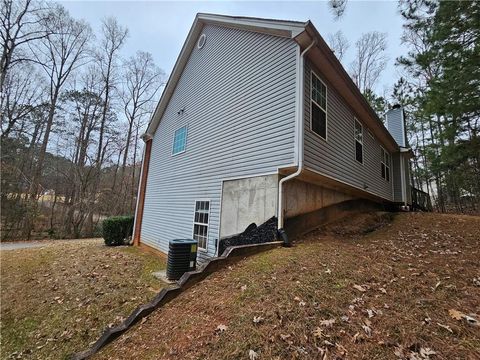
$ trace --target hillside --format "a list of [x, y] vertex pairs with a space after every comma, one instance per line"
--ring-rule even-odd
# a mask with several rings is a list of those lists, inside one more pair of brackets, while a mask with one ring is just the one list
[[379, 214], [362, 215], [309, 234], [292, 248], [281, 248], [246, 259], [227, 269], [217, 272], [147, 318], [97, 355], [98, 359], [132, 358], [153, 359], [330, 359], [334, 358], [395, 359], [469, 359], [480, 358], [480, 328], [478, 323], [480, 308], [479, 217], [415, 213], [402, 213], [392, 217]]

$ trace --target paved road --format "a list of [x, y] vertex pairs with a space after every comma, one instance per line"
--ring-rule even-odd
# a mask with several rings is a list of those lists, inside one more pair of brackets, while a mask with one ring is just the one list
[[14, 250], [30, 248], [42, 247], [46, 245], [38, 242], [8, 242], [4, 243], [0, 243], [0, 250]]

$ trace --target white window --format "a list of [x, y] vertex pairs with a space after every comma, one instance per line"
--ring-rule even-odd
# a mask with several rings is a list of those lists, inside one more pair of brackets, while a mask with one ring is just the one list
[[390, 155], [382, 146], [381, 148], [381, 176], [387, 181], [391, 180], [390, 179]]
[[178, 154], [184, 152], [186, 149], [187, 130], [187, 126], [183, 126], [175, 131], [174, 136], [172, 152], [172, 155]]
[[311, 114], [310, 112], [311, 122], [310, 127], [312, 131], [318, 135], [322, 138], [326, 140], [327, 138], [327, 88], [323, 82], [312, 72], [311, 75]]
[[209, 201], [196, 201], [195, 205], [194, 222], [193, 234], [193, 238], [198, 241], [198, 247], [205, 250], [207, 249], [208, 235], [209, 208]]
[[363, 127], [361, 123], [356, 119], [354, 119], [354, 129], [355, 149], [355, 157], [357, 161], [363, 164]]

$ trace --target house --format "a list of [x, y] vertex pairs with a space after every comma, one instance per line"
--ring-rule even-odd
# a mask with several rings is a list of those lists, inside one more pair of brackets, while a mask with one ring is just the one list
[[407, 206], [410, 202], [408, 163], [411, 152], [406, 143], [403, 109], [397, 107], [386, 113], [386, 127], [368, 104], [312, 23], [204, 14], [198, 13], [143, 139], [145, 146], [135, 219], [134, 243], [148, 246], [167, 253], [169, 240], [179, 238], [194, 238], [198, 240], [199, 260], [216, 256], [221, 239], [240, 233], [251, 223], [261, 224], [272, 217], [277, 217], [278, 229], [282, 229], [289, 220], [312, 214], [324, 208], [356, 199], [372, 201], [379, 204]]

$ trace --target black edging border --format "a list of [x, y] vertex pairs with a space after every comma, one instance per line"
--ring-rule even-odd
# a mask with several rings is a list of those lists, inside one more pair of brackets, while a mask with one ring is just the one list
[[166, 304], [175, 298], [181, 293], [199, 282], [214, 272], [247, 256], [282, 246], [282, 240], [264, 243], [233, 246], [227, 248], [220, 257], [210, 259], [202, 269], [185, 273], [178, 281], [176, 285], [163, 289], [149, 302], [139, 306], [118, 326], [106, 329], [100, 338], [87, 350], [73, 354], [70, 358], [72, 360], [83, 360], [88, 358], [96, 353], [102, 348], [114, 340], [121, 335], [141, 319], [147, 316], [160, 307]]

